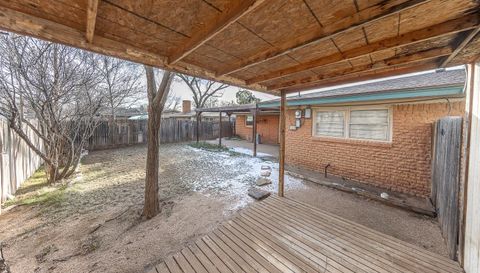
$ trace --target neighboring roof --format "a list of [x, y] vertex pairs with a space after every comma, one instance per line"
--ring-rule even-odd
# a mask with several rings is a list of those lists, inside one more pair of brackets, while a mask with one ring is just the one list
[[[189, 118], [197, 116], [195, 111], [192, 111], [187, 113], [175, 112], [164, 112], [162, 115], [162, 119], [171, 118]], [[128, 118], [128, 120], [147, 120], [148, 118], [148, 114], [143, 114], [145, 115], [138, 115]], [[206, 112], [201, 114], [204, 117], [212, 117], [214, 118], [218, 117], [218, 113], [212, 113]], [[221, 115], [225, 116], [225, 113]]]
[[[138, 108], [133, 108], [119, 107], [115, 109], [115, 115], [118, 117], [128, 117], [145, 114], [146, 112], [146, 110], [140, 107]], [[104, 116], [109, 116], [111, 115], [111, 111], [109, 108], [105, 107], [105, 108], [100, 109], [99, 113]]]
[[254, 90], [280, 94], [279, 89], [291, 92], [356, 81], [360, 78], [375, 78], [475, 62], [478, 57], [480, 46], [480, 35], [476, 35], [479, 22], [480, 1], [471, 0], [400, 0], [342, 1], [310, 1], [260, 0], [224, 1], [191, 0], [175, 1], [128, 0], [119, 1], [16, 0], [12, 1], [0, 1], [0, 29], [25, 34], [173, 71], [224, 82]]
[[[463, 96], [463, 90], [466, 79], [466, 74], [464, 69], [456, 69], [415, 75], [369, 83], [339, 88], [331, 88], [321, 91], [287, 98], [287, 105], [293, 105], [339, 103], [396, 99], [423, 98], [434, 98], [458, 96]], [[261, 108], [270, 107], [278, 107], [280, 103], [279, 99], [262, 102], [257, 105]]]
[[199, 108], [194, 111], [198, 112], [206, 112], [204, 113], [213, 112], [246, 112], [254, 109], [258, 106], [255, 104], [245, 104], [243, 105], [239, 105], [223, 106], [219, 107], [203, 108]]

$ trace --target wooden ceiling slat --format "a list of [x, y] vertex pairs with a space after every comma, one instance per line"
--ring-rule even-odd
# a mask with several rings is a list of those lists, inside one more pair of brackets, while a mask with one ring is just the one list
[[253, 84], [267, 81], [279, 78], [305, 70], [323, 66], [337, 62], [352, 59], [369, 54], [373, 52], [388, 49], [392, 49], [408, 45], [446, 36], [472, 29], [477, 28], [480, 22], [479, 14], [478, 13], [459, 18], [401, 35], [397, 37], [389, 38], [346, 51], [342, 53], [338, 52], [328, 56], [276, 71], [266, 74], [257, 76], [247, 80], [247, 84]]
[[454, 50], [450, 47], [446, 47], [442, 48], [436, 48], [402, 56], [398, 56], [384, 60], [360, 66], [354, 67], [341, 71], [335, 71], [319, 75], [313, 77], [309, 77], [301, 79], [296, 79], [292, 81], [287, 82], [283, 82], [273, 85], [267, 87], [268, 90], [278, 90], [286, 88], [293, 86], [300, 86], [306, 84], [311, 84], [312, 82], [321, 81], [330, 78], [341, 76], [348, 74], [360, 73], [368, 70], [383, 69], [381, 68], [391, 67], [413, 63], [450, 55]]
[[241, 1], [233, 1], [233, 4], [226, 9], [222, 11], [221, 15], [216, 17], [210, 22], [208, 23], [184, 44], [177, 49], [169, 58], [169, 63], [173, 64], [177, 62], [201, 46], [242, 17], [252, 11], [264, 2], [266, 0], [245, 0]]
[[97, 15], [98, 7], [99, 0], [88, 0], [87, 13], [86, 34], [86, 38], [87, 42], [91, 43], [93, 40]]
[[[395, 0], [335, 1], [334, 7], [328, 8], [333, 2], [328, 0], [252, 0], [242, 1], [220, 0], [168, 0], [162, 1], [134, 0], [1, 0], [0, 5], [0, 29], [28, 35], [174, 71], [214, 80], [259, 91], [278, 94], [278, 90], [298, 90], [397, 73], [401, 71], [416, 70], [469, 63], [477, 59], [480, 51], [480, 2], [476, 0]], [[233, 68], [236, 72], [222, 76], [222, 72], [230, 72]], [[252, 11], [252, 5], [259, 5], [264, 3]], [[95, 17], [95, 5], [98, 1], [98, 7]]]
[[[0, 6], [0, 29], [2, 29], [63, 44], [88, 50], [94, 52], [148, 65], [164, 68], [177, 72], [196, 75], [203, 78], [212, 79], [229, 84], [239, 86], [246, 87], [244, 81], [226, 76], [219, 78], [212, 72], [194, 65], [181, 62], [173, 66], [168, 66], [166, 57], [147, 51], [142, 48], [126, 44], [97, 35], [92, 43], [85, 42], [85, 32], [83, 31], [54, 22]], [[259, 91], [268, 91], [263, 87], [258, 85], [253, 88]]]
[[330, 39], [338, 35], [366, 25], [375, 21], [408, 9], [415, 7], [428, 1], [428, 0], [397, 0], [375, 5], [370, 7], [325, 27], [318, 33], [312, 33], [313, 38], [288, 41], [278, 47], [261, 52], [241, 62], [234, 64], [230, 69], [218, 71], [217, 75], [224, 75], [233, 73], [237, 71], [269, 60], [289, 53], [296, 50], [318, 43], [326, 39]]
[[463, 40], [447, 58], [441, 63], [440, 67], [445, 67], [465, 48], [477, 35], [480, 31], [480, 27], [478, 27], [470, 31], [470, 32]]

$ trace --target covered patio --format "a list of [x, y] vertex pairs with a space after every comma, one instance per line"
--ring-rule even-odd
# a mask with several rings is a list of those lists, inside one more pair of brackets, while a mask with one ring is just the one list
[[[469, 83], [466, 90], [468, 121], [465, 148], [465, 165], [460, 172], [464, 178], [461, 196], [462, 217], [459, 222], [459, 261], [467, 273], [480, 273], [480, 216], [480, 175], [478, 170], [480, 129], [480, 78], [478, 58], [480, 53], [480, 3], [473, 0], [430, 0], [346, 1], [278, 0], [212, 1], [200, 0], [184, 1], [82, 0], [78, 1], [56, 0], [33, 1], [29, 0], [8, 0], [0, 2], [0, 28], [6, 30], [178, 72], [214, 80], [249, 89], [280, 96], [279, 173], [278, 196], [284, 197], [286, 98], [287, 94], [317, 88], [458, 65], [469, 64]], [[458, 263], [308, 206], [286, 198], [272, 197], [252, 207], [225, 225], [169, 259], [156, 269], [160, 272], [413, 272], [463, 272]]]

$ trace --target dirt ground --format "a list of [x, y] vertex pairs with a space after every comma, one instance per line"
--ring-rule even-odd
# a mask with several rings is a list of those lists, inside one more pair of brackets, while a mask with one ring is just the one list
[[[143, 221], [140, 214], [142, 209], [144, 186], [146, 147], [141, 146], [93, 152], [84, 159], [77, 177], [68, 186], [55, 189], [61, 192], [51, 198], [27, 205], [19, 205], [8, 208], [0, 217], [0, 241], [4, 246], [4, 255], [13, 272], [143, 272], [160, 262], [167, 256], [212, 230], [219, 224], [254, 201], [245, 194], [259, 176], [262, 164], [273, 168], [271, 179], [276, 182], [278, 164], [260, 159], [227, 151], [205, 151], [182, 144], [162, 145], [161, 152], [161, 170], [160, 193], [162, 213], [151, 220]], [[306, 202], [401, 239], [421, 246], [445, 256], [445, 247], [435, 220], [390, 207], [349, 194], [323, 187], [288, 176], [286, 180], [286, 196]], [[19, 192], [25, 196], [40, 191], [37, 186], [26, 187]], [[275, 183], [265, 188], [275, 192]]]

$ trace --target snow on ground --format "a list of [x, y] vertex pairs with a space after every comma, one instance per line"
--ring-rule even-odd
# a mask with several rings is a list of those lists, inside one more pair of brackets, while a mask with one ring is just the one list
[[[253, 156], [253, 151], [254, 150], [241, 147], [234, 147], [229, 149], [234, 152], [243, 154]], [[271, 154], [265, 153], [257, 152], [257, 157], [274, 157]]]
[[[247, 195], [248, 189], [255, 186], [257, 179], [261, 177], [261, 170], [262, 166], [268, 166], [272, 172], [268, 178], [272, 180], [272, 184], [260, 187], [259, 188], [269, 191], [273, 194], [276, 194], [278, 187], [278, 163], [259, 157], [253, 157], [248, 155], [249, 150], [244, 148], [235, 148], [229, 150], [241, 154], [239, 155], [234, 153], [211, 151], [189, 147], [197, 153], [198, 159], [213, 162], [218, 162], [218, 168], [227, 168], [233, 176], [222, 176], [219, 180], [213, 179], [211, 176], [206, 179], [197, 179], [194, 183], [194, 190], [202, 194], [211, 195], [211, 190], [216, 189], [215, 194], [221, 194], [230, 198], [231, 202], [228, 210], [235, 211], [244, 207], [255, 199]], [[285, 189], [303, 189], [307, 186], [301, 180], [285, 174]], [[218, 170], [224, 174], [226, 172]], [[269, 154], [263, 154], [265, 157]]]

